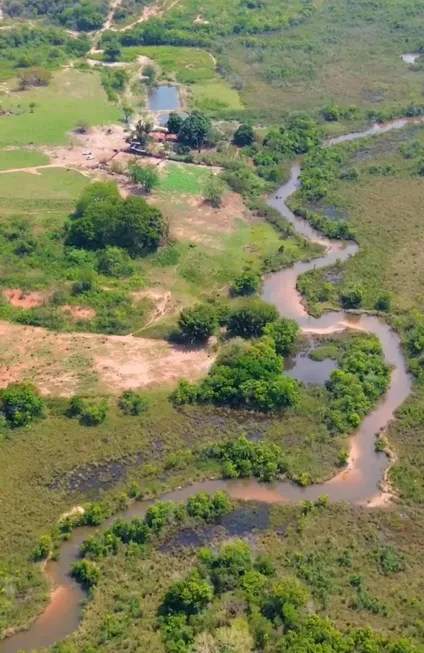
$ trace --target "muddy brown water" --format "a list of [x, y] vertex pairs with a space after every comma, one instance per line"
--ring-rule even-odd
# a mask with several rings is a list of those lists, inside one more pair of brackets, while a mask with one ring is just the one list
[[[357, 432], [351, 438], [351, 450], [349, 462], [346, 468], [327, 482], [302, 488], [288, 481], [280, 481], [270, 484], [261, 484], [254, 480], [207, 480], [164, 494], [160, 499], [181, 502], [200, 491], [211, 492], [225, 489], [233, 498], [274, 503], [298, 502], [326, 494], [333, 501], [346, 501], [364, 505], [377, 503], [382, 494], [379, 488], [389, 461], [384, 454], [374, 452], [375, 433], [385, 429], [394, 416], [394, 412], [403, 402], [411, 390], [411, 382], [401, 350], [398, 336], [383, 320], [371, 315], [354, 315], [340, 311], [326, 313], [318, 319], [308, 316], [296, 287], [297, 277], [308, 270], [327, 266], [339, 259], [343, 261], [355, 254], [358, 248], [357, 243], [329, 240], [318, 233], [304, 220], [295, 216], [287, 206], [286, 201], [299, 187], [300, 166], [296, 164], [292, 167], [290, 180], [276, 192], [269, 202], [307, 238], [324, 246], [326, 253], [310, 262], [299, 262], [292, 267], [269, 275], [265, 280], [263, 288], [263, 299], [276, 305], [281, 316], [296, 319], [305, 333], [324, 334], [351, 328], [373, 333], [379, 337], [387, 363], [393, 368], [389, 388], [372, 413], [365, 418]], [[50, 646], [75, 631], [79, 626], [86, 594], [69, 575], [71, 564], [77, 559], [82, 542], [94, 530], [80, 527], [73, 532], [70, 539], [61, 546], [59, 560], [47, 562], [46, 571], [53, 588], [49, 605], [27, 630], [12, 635], [0, 644], [0, 653], [16, 653]], [[410, 121], [400, 120], [359, 132], [332, 139], [326, 142], [330, 145], [402, 127]], [[129, 519], [143, 515], [152, 501], [141, 501], [133, 504], [128, 510], [111, 518], [101, 528], [106, 528], [117, 518]]]

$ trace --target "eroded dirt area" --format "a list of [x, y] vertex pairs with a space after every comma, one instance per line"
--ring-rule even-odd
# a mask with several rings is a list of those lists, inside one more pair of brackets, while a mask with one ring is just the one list
[[3, 291], [4, 297], [8, 300], [10, 304], [17, 308], [30, 309], [42, 305], [45, 301], [45, 295], [39, 292], [31, 292], [33, 293], [26, 292], [20, 289], [7, 289]]
[[205, 376], [214, 360], [214, 355], [205, 348], [192, 348], [171, 345], [162, 340], [146, 339], [130, 336], [106, 336], [98, 334], [70, 333], [53, 333], [41, 328], [24, 326], [0, 321], [0, 386], [5, 387], [9, 383], [25, 379], [33, 381], [43, 394], [66, 397], [79, 393], [105, 393], [120, 394], [124, 389], [133, 388], [173, 385], [180, 377], [195, 380]]

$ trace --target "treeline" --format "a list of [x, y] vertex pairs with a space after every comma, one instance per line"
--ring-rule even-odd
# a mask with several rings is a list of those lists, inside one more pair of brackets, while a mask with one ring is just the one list
[[32, 28], [24, 26], [7, 30], [1, 30], [0, 35], [0, 64], [2, 72], [6, 74], [8, 70], [12, 71], [18, 68], [25, 69], [37, 66], [42, 66], [53, 70], [68, 61], [70, 57], [80, 57], [85, 55], [90, 48], [90, 43], [85, 36], [74, 38], [70, 37], [65, 31], [57, 28]]
[[278, 475], [287, 471], [287, 465], [281, 449], [278, 445], [264, 441], [254, 442], [249, 440], [244, 436], [241, 437], [235, 441], [222, 442], [208, 447], [204, 455], [206, 458], [217, 460], [221, 466], [221, 472], [224, 478], [255, 477], [261, 481], [268, 482], [276, 479]]
[[[310, 593], [295, 577], [278, 575], [271, 559], [259, 555], [255, 556], [249, 544], [239, 541], [224, 545], [217, 551], [207, 548], [199, 550], [196, 566], [184, 578], [173, 583], [166, 592], [157, 615], [157, 622], [160, 627], [165, 648], [168, 653], [185, 653], [203, 650], [206, 642], [209, 650], [226, 651], [233, 650], [234, 642], [240, 643], [240, 650], [275, 651], [282, 653], [303, 653], [307, 651], [326, 651], [333, 653], [412, 653], [417, 649], [407, 640], [392, 641], [382, 633], [374, 633], [369, 627], [342, 633], [328, 619], [309, 612]], [[227, 611], [226, 628], [215, 616], [217, 607], [234, 598], [238, 598], [236, 614], [231, 618], [231, 612]]]
[[90, 31], [97, 30], [101, 28], [107, 14], [108, 4], [105, 0], [100, 0], [93, 2], [90, 0], [82, 0], [75, 2], [71, 0], [5, 0], [3, 7], [4, 12], [12, 18], [21, 17], [25, 18], [38, 17], [43, 17], [53, 22], [62, 26], [80, 31]]
[[226, 12], [218, 11], [213, 7], [205, 7], [203, 12], [204, 22], [195, 22], [198, 11], [184, 7], [177, 13], [173, 13], [163, 18], [155, 18], [119, 35], [120, 42], [125, 46], [142, 45], [169, 45], [207, 47], [217, 47], [217, 37], [224, 37], [233, 34], [237, 35], [273, 32], [302, 22], [312, 13], [315, 8], [312, 0], [302, 0], [295, 8], [283, 7], [277, 2], [268, 2], [265, 11], [263, 3], [256, 0], [244, 0], [241, 2], [228, 5]]

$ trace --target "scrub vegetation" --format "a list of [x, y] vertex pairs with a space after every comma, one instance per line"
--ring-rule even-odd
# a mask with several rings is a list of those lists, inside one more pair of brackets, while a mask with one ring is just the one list
[[[53, 653], [286, 653], [422, 653], [424, 644], [420, 547], [423, 539], [424, 317], [421, 212], [424, 170], [424, 142], [421, 56], [410, 65], [400, 55], [423, 52], [424, 0], [362, 0], [226, 1], [201, 5], [193, 0], [162, 3], [132, 0], [109, 4], [101, 0], [5, 0], [0, 35], [0, 386], [0, 637], [26, 626], [46, 607], [51, 592], [43, 566], [81, 526], [88, 530], [70, 572], [88, 594], [80, 628], [50, 649]], [[294, 492], [337, 475], [351, 483], [358, 454], [349, 457], [350, 438], [388, 390], [391, 372], [377, 337], [359, 332], [303, 334], [295, 320], [281, 318], [276, 307], [260, 299], [264, 276], [324, 254], [323, 247], [300, 235], [266, 200], [288, 177], [294, 162], [301, 167], [300, 186], [289, 202], [293, 210], [330, 239], [357, 241], [358, 252], [345, 261], [301, 275], [296, 283], [310, 314], [339, 309], [377, 313], [398, 331], [413, 379], [413, 391], [385, 433], [375, 434], [379, 469], [387, 452], [392, 462], [384, 482], [393, 499], [388, 510], [371, 498], [373, 507], [333, 504], [324, 496], [292, 505], [237, 502], [224, 492], [194, 494], [185, 503], [141, 501], [204, 479], [250, 498], [247, 483], [266, 499], [280, 502], [281, 480]], [[151, 85], [177, 84], [184, 115], [170, 113], [167, 135], [145, 103]], [[410, 120], [402, 129], [334, 146], [327, 138], [400, 116]], [[315, 362], [336, 361], [325, 383], [304, 385], [290, 373], [293, 356]], [[113, 517], [130, 507], [135, 519]]]

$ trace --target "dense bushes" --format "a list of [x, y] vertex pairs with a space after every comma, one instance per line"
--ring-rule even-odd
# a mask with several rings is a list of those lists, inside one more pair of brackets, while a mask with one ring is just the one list
[[4, 11], [9, 15], [13, 17], [44, 17], [56, 23], [69, 28], [75, 28], [79, 31], [91, 31], [99, 29], [102, 25], [107, 13], [107, 3], [103, 2], [92, 2], [89, 0], [82, 0], [78, 2], [72, 2], [69, 0], [59, 0], [55, 2], [48, 0], [25, 0], [21, 3], [14, 0], [6, 0], [4, 7]]
[[193, 343], [206, 341], [214, 332], [218, 324], [216, 312], [212, 306], [207, 304], [198, 304], [190, 308], [182, 309], [178, 322], [178, 325], [183, 336], [188, 341]]
[[259, 299], [242, 302], [239, 306], [234, 308], [229, 317], [228, 322], [228, 330], [234, 335], [249, 338], [259, 337], [263, 332], [264, 327], [269, 323], [275, 321], [278, 317], [278, 312], [274, 305], [268, 304]]
[[251, 345], [235, 344], [220, 356], [207, 377], [197, 386], [182, 380], [172, 396], [173, 401], [177, 404], [200, 402], [210, 402], [219, 405], [228, 405], [234, 407], [246, 407], [263, 411], [267, 411], [287, 408], [297, 403], [299, 397], [298, 385], [293, 379], [283, 376], [282, 365], [282, 360], [276, 352], [274, 341], [270, 338], [265, 338]]
[[143, 198], [131, 196], [122, 201], [116, 185], [110, 182], [106, 183], [96, 182], [83, 191], [82, 195], [77, 204], [74, 218], [69, 222], [66, 243], [75, 247], [98, 250], [111, 246], [119, 247], [125, 250], [132, 256], [142, 256], [156, 249], [160, 242], [167, 232], [166, 223], [159, 209], [149, 206]]
[[384, 360], [380, 343], [375, 336], [360, 335], [351, 341], [340, 361], [340, 369], [334, 371], [326, 385], [330, 398], [326, 413], [326, 419], [328, 427], [335, 432], [347, 433], [358, 427], [362, 419], [371, 409], [379, 397], [386, 391], [389, 381], [389, 368]]
[[222, 475], [228, 478], [249, 477], [253, 476], [262, 481], [269, 481], [273, 480], [281, 473], [286, 472], [286, 464], [280, 448], [275, 444], [262, 441], [258, 442], [252, 442], [242, 435], [238, 440], [225, 442], [214, 445], [206, 450], [206, 457], [218, 460], [221, 464]]
[[189, 498], [186, 505], [177, 504], [171, 501], [164, 501], [158, 502], [148, 508], [143, 519], [137, 517], [130, 521], [117, 520], [112, 526], [103, 532], [98, 532], [86, 539], [81, 548], [81, 554], [84, 559], [94, 559], [117, 554], [120, 546], [129, 544], [133, 547], [143, 547], [150, 539], [152, 535], [158, 534], [166, 527], [194, 520], [196, 522], [213, 521], [231, 512], [232, 508], [232, 503], [227, 493], [219, 491], [213, 494], [200, 493]]
[[142, 393], [131, 390], [125, 390], [121, 396], [118, 403], [120, 408], [124, 414], [136, 416], [141, 414], [147, 411], [148, 407], [148, 402], [146, 397]]
[[4, 416], [8, 424], [12, 427], [28, 426], [34, 419], [43, 417], [45, 410], [45, 404], [36, 386], [29, 382], [19, 382], [10, 384], [5, 388], [0, 391], [0, 411]]
[[232, 290], [235, 295], [241, 295], [241, 296], [254, 294], [258, 290], [260, 282], [260, 278], [258, 274], [251, 270], [245, 270], [237, 277], [236, 277], [232, 285]]
[[[283, 653], [297, 653], [325, 651], [329, 653], [413, 653], [416, 649], [406, 640], [392, 643], [383, 635], [373, 633], [370, 628], [357, 629], [345, 634], [336, 629], [330, 621], [315, 614], [311, 615], [308, 606], [311, 597], [305, 586], [296, 578], [289, 576], [277, 576], [271, 561], [255, 555], [247, 543], [239, 540], [223, 545], [218, 552], [207, 548], [199, 550], [196, 566], [185, 577], [174, 582], [165, 593], [157, 617], [166, 651], [170, 653], [187, 653], [191, 651], [279, 651]], [[363, 588], [360, 596], [371, 601]]]
[[96, 400], [83, 398], [79, 396], [73, 396], [68, 405], [67, 415], [72, 418], [78, 418], [81, 424], [88, 426], [96, 426], [104, 421], [109, 411], [109, 405], [107, 400], [105, 399]]

